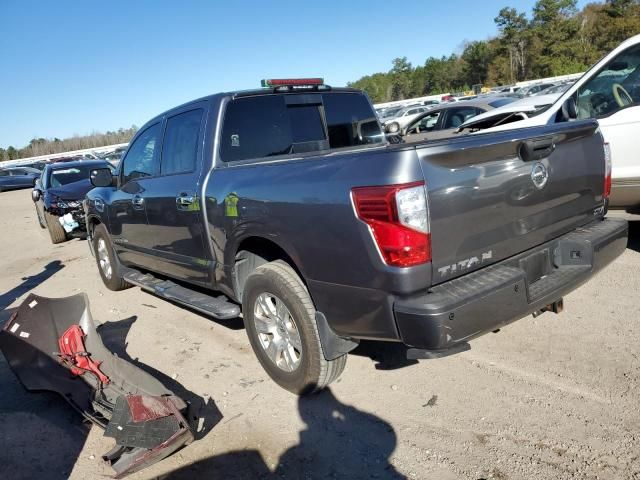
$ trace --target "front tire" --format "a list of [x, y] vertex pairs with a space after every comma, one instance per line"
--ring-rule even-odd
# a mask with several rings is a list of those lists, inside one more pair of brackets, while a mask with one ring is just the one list
[[127, 283], [118, 274], [117, 264], [115, 254], [107, 231], [103, 224], [98, 224], [94, 230], [92, 238], [97, 266], [104, 285], [109, 289], [113, 291], [118, 291], [123, 290], [132, 286]]
[[35, 206], [36, 214], [39, 226], [43, 229], [46, 229], [47, 227], [41, 216], [37, 206]]
[[261, 365], [272, 379], [283, 388], [299, 395], [314, 393], [322, 389], [337, 379], [345, 368], [347, 355], [343, 355], [334, 360], [327, 361], [323, 354], [315, 318], [315, 309], [307, 289], [298, 275], [286, 262], [279, 260], [262, 265], [249, 275], [245, 283], [243, 293], [243, 321], [252, 347]]
[[67, 240], [66, 232], [60, 223], [58, 219], [59, 217], [53, 215], [45, 211], [44, 214], [44, 220], [52, 242], [54, 244], [58, 244], [63, 242]]

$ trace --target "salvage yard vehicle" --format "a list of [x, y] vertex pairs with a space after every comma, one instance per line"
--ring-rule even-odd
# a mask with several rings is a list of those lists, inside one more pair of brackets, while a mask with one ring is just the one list
[[[458, 128], [466, 121], [476, 116], [492, 109], [513, 103], [515, 99], [507, 97], [489, 97], [487, 98], [465, 101], [461, 104], [457, 103], [443, 104], [433, 108], [426, 113], [419, 115], [403, 127], [399, 131], [405, 142], [418, 142], [446, 138], [454, 135]], [[390, 131], [392, 125], [388, 124]], [[393, 130], [398, 131], [399, 126]]]
[[80, 160], [82, 161], [51, 163], [44, 168], [32, 191], [32, 199], [35, 205], [37, 221], [41, 228], [48, 230], [52, 243], [57, 244], [73, 237], [86, 237], [85, 215], [82, 206], [82, 202], [87, 192], [93, 187], [89, 178], [91, 170], [98, 168], [111, 168], [107, 161], [97, 160]]
[[637, 139], [640, 134], [640, 34], [623, 42], [594, 65], [554, 101], [548, 98], [532, 97], [535, 104], [521, 109], [508, 107], [483, 114], [466, 122], [460, 127], [469, 131], [486, 132], [555, 124], [561, 121], [592, 118], [597, 120], [606, 144], [606, 151], [612, 162], [612, 189], [609, 207], [637, 211], [640, 207], [640, 160], [638, 154]]
[[428, 111], [429, 107], [421, 105], [412, 105], [402, 109], [395, 113], [392, 117], [388, 117], [383, 120], [383, 126], [388, 133], [396, 133], [402, 128], [411, 123], [414, 118], [423, 113]]
[[251, 345], [265, 371], [281, 386], [300, 395], [316, 391], [336, 380], [344, 369], [348, 353], [363, 339], [405, 343], [408, 358], [436, 358], [467, 350], [470, 340], [530, 314], [562, 310], [562, 299], [625, 251], [628, 227], [625, 220], [605, 218], [610, 169], [597, 123], [591, 119], [422, 143], [389, 145], [367, 97], [361, 90], [328, 87], [321, 79], [264, 80], [262, 89], [215, 94], [174, 108], [150, 120], [133, 138], [115, 176], [107, 169], [95, 169], [90, 175], [96, 188], [88, 192], [85, 207], [90, 244], [103, 283], [113, 291], [133, 285], [221, 320], [242, 316]]
[[0, 192], [10, 190], [33, 187], [36, 180], [42, 172], [34, 168], [26, 167], [11, 167], [9, 168], [4, 168], [0, 169]]

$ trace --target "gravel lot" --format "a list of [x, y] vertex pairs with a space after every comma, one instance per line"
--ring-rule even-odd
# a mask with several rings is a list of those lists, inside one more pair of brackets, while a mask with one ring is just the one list
[[[345, 374], [329, 391], [302, 400], [272, 384], [253, 356], [240, 320], [217, 322], [132, 288], [116, 294], [103, 286], [85, 241], [75, 240], [54, 247], [46, 231], [39, 228], [28, 190], [0, 194], [0, 302], [2, 323], [28, 291], [55, 298], [86, 291], [108, 348], [155, 374], [179, 395], [201, 406], [202, 426], [196, 441], [175, 455], [129, 478], [135, 479], [162, 478], [411, 478], [445, 480], [460, 479], [640, 479], [640, 221], [632, 221], [629, 247], [621, 257], [589, 283], [565, 298], [565, 312], [558, 316], [547, 313], [535, 319], [529, 317], [472, 342], [472, 351], [448, 358], [409, 364], [393, 349], [366, 343], [350, 356]], [[90, 479], [108, 476], [111, 469], [101, 464], [100, 455], [112, 447], [112, 440], [102, 436], [102, 429], [85, 425], [63, 400], [53, 395], [25, 393], [0, 355], [0, 479], [61, 478]]]

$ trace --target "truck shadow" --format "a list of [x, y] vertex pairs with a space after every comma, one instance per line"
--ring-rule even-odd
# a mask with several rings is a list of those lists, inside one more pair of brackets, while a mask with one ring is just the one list
[[121, 358], [151, 375], [188, 404], [187, 418], [193, 431], [195, 440], [203, 439], [223, 417], [212, 398], [206, 399], [188, 390], [182, 385], [164, 373], [142, 362], [137, 358], [132, 358], [127, 352], [128, 343], [126, 339], [131, 328], [137, 319], [136, 315], [123, 320], [112, 322], [106, 322], [98, 326], [97, 330], [106, 348]]
[[395, 342], [390, 342], [368, 341], [364, 340], [349, 354], [371, 358], [375, 363], [376, 370], [394, 370], [417, 364], [419, 360], [411, 360], [406, 358], [407, 348], [404, 344]]
[[318, 394], [298, 399], [298, 411], [306, 427], [300, 432], [300, 442], [286, 451], [279, 457], [276, 469], [271, 470], [258, 450], [238, 450], [210, 457], [168, 473], [162, 478], [174, 480], [197, 478], [256, 479], [343, 478], [357, 479], [366, 478], [405, 479], [390, 462], [390, 457], [396, 447], [397, 437], [391, 425], [376, 416], [340, 402], [333, 394], [329, 388]]
[[[240, 317], [224, 320], [218, 319], [210, 315], [207, 315], [199, 311], [184, 304], [172, 301], [168, 299], [160, 297], [140, 288], [141, 292], [176, 306], [177, 307], [188, 311], [209, 321], [211, 321], [228, 329], [233, 330], [240, 330], [244, 329], [244, 324], [242, 318]], [[193, 285], [187, 285], [172, 279], [173, 282], [187, 287], [192, 290], [208, 295], [212, 294], [210, 290], [199, 288]], [[133, 288], [139, 288], [138, 286]]]
[[627, 248], [628, 248], [637, 252], [640, 252], [640, 221], [629, 221], [629, 231]]

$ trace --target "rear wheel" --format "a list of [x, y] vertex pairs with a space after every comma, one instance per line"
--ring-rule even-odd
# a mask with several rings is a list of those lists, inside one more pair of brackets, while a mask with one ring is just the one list
[[63, 242], [67, 240], [66, 232], [60, 223], [58, 219], [59, 217], [53, 215], [45, 211], [44, 214], [44, 218], [45, 224], [50, 236], [52, 244], [58, 244]]
[[93, 234], [93, 243], [96, 261], [100, 275], [106, 287], [111, 290], [116, 291], [123, 290], [131, 286], [118, 275], [116, 259], [108, 233], [104, 225], [98, 224], [95, 228]]
[[262, 366], [272, 379], [282, 387], [294, 393], [302, 395], [312, 393], [320, 390], [338, 378], [346, 365], [347, 354], [333, 360], [325, 360], [315, 319], [315, 309], [305, 285], [293, 269], [285, 262], [278, 260], [261, 266], [248, 276], [243, 291], [243, 318], [246, 330], [253, 349]]

